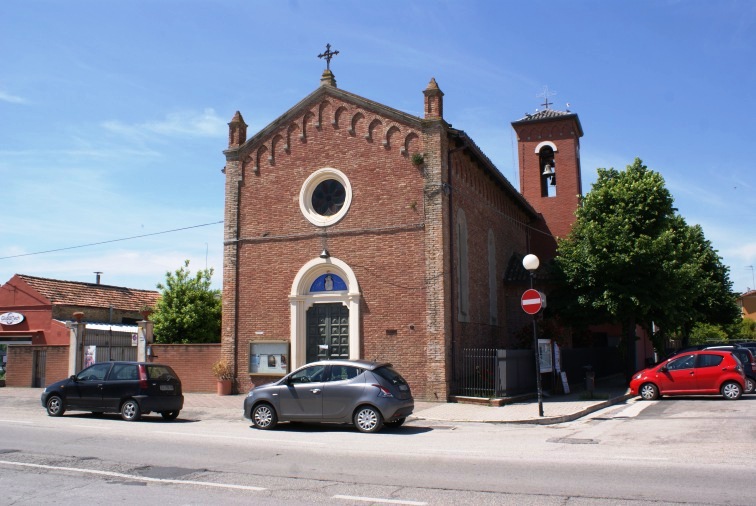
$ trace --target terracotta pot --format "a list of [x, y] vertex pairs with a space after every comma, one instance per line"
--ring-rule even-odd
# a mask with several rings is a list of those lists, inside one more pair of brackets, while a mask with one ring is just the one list
[[217, 380], [217, 395], [230, 395], [232, 391], [233, 384], [232, 380]]

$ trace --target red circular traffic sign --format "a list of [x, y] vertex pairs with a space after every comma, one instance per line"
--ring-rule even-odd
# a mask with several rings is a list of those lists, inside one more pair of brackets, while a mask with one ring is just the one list
[[536, 290], [532, 289], [527, 289], [523, 294], [521, 298], [521, 305], [524, 311], [528, 314], [535, 315], [542, 307], [542, 298], [540, 293]]

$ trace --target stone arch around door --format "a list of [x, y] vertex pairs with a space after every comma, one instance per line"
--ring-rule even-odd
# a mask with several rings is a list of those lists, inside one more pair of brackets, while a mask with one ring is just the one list
[[[360, 302], [361, 296], [358, 283], [353, 271], [345, 262], [333, 257], [312, 259], [300, 268], [294, 279], [289, 297], [291, 313], [290, 332], [291, 354], [291, 371], [306, 364], [307, 311], [315, 304], [329, 304], [340, 303], [348, 309], [349, 327], [349, 359], [359, 359], [361, 350], [360, 325]], [[313, 283], [322, 276], [331, 273], [342, 279], [346, 287], [338, 286], [333, 290], [311, 291]]]

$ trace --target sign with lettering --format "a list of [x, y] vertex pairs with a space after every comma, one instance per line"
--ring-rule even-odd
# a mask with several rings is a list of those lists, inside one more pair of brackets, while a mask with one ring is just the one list
[[19, 313], [13, 312], [7, 312], [0, 315], [0, 324], [5, 325], [15, 325], [21, 323], [24, 319], [24, 315]]

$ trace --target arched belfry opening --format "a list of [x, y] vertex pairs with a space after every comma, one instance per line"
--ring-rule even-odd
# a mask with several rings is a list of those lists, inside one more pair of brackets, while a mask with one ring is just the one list
[[545, 145], [540, 150], [538, 154], [539, 158], [539, 163], [541, 196], [544, 197], [549, 197], [556, 196], [556, 170], [554, 149], [549, 145]]
[[293, 369], [314, 361], [331, 358], [361, 359], [362, 347], [359, 330], [361, 294], [357, 280], [352, 269], [345, 262], [330, 256], [312, 259], [301, 267], [294, 279], [289, 297], [291, 313], [290, 338], [291, 348], [291, 365]]

